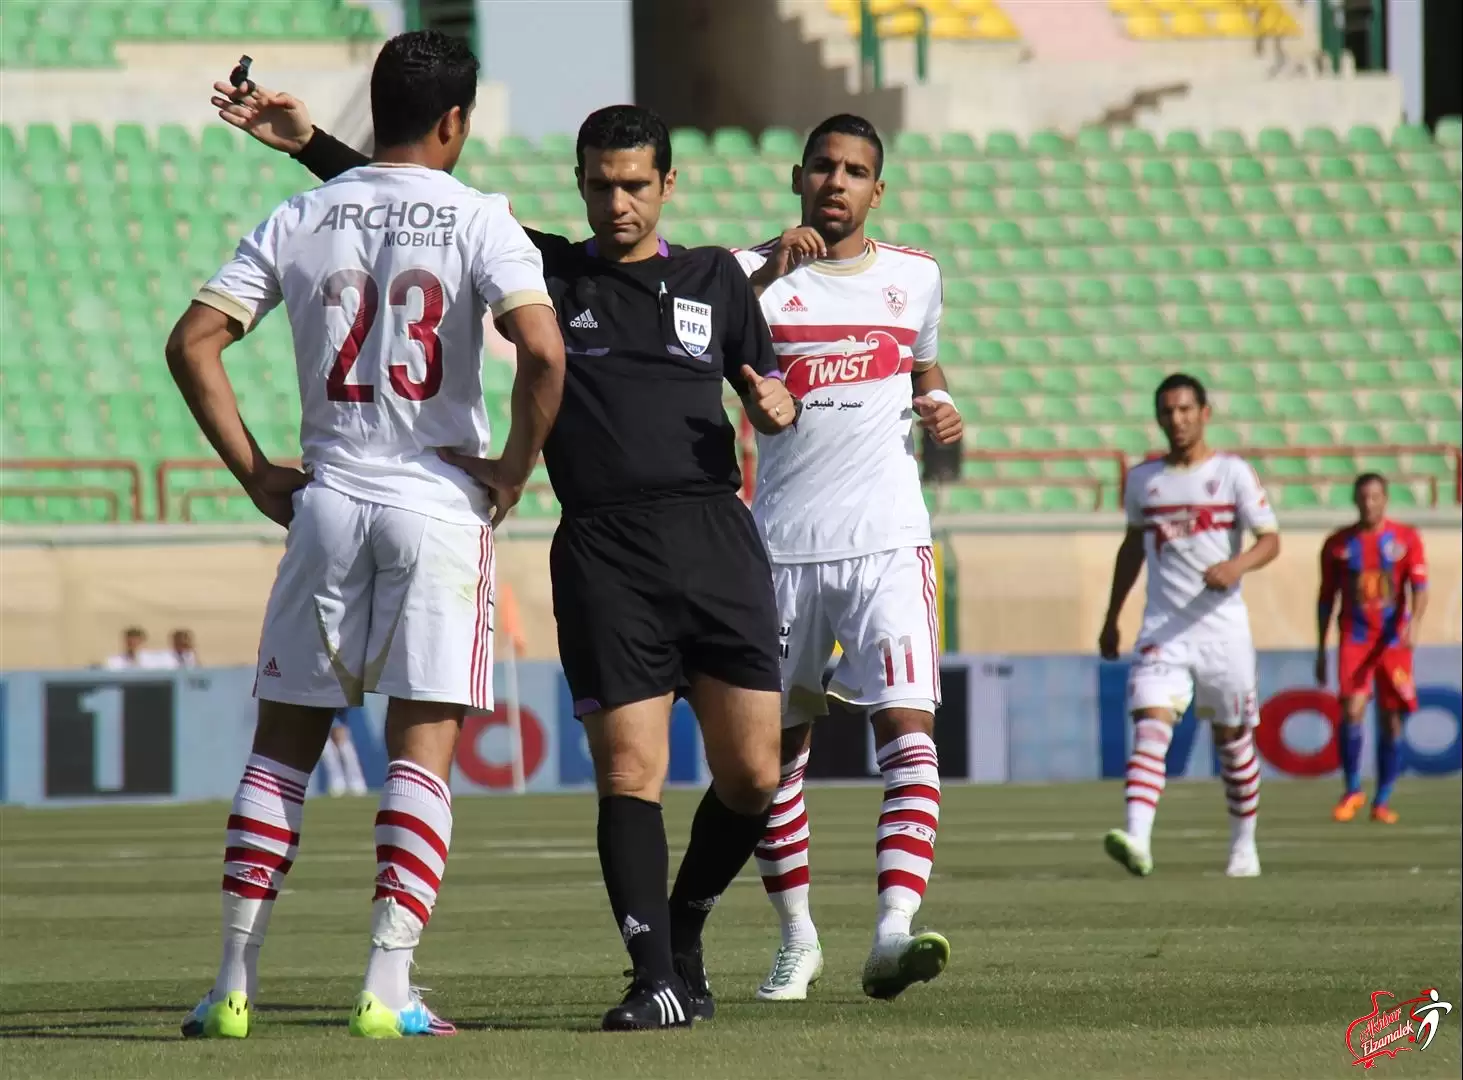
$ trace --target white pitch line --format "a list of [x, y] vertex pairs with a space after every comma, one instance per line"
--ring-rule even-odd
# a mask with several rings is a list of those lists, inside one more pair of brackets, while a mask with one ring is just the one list
[[[501, 853], [514, 859], [555, 860], [576, 860], [596, 858], [599, 852], [576, 841], [557, 838], [542, 840], [491, 841], [462, 844], [452, 851], [453, 860], [477, 859]], [[12, 861], [0, 859], [0, 869], [11, 871], [113, 868], [120, 862], [145, 863], [193, 862], [217, 855], [217, 848], [211, 847], [190, 854], [153, 854], [144, 849], [122, 849], [106, 857], [70, 860], [34, 860]], [[942, 833], [939, 842], [942, 846], [996, 844], [1097, 843], [1102, 834], [1071, 831], [1027, 831], [984, 833], [967, 829]], [[1260, 847], [1300, 847], [1327, 843], [1313, 828], [1266, 828]], [[1455, 825], [1389, 826], [1387, 836], [1457, 836], [1463, 833], [1463, 826]], [[1158, 830], [1159, 842], [1179, 840], [1215, 841], [1229, 838], [1226, 829], [1185, 829], [1169, 831]], [[363, 845], [358, 851], [309, 853], [305, 858], [310, 863], [349, 862], [371, 857], [372, 851]]]

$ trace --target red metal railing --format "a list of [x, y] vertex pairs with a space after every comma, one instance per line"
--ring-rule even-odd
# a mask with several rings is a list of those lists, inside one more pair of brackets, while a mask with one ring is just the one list
[[[119, 459], [56, 459], [0, 458], [0, 474], [12, 472], [74, 472], [81, 471], [122, 473], [126, 477], [130, 507], [130, 521], [141, 521], [143, 516], [142, 495], [142, 471], [135, 461]], [[93, 486], [69, 486], [51, 483], [18, 487], [5, 483], [2, 492], [9, 496], [59, 496], [103, 498], [107, 503], [111, 521], [120, 520], [120, 500], [116, 491]]]
[[[1257, 448], [1239, 452], [1259, 468], [1268, 459], [1290, 459], [1344, 458], [1364, 463], [1369, 458], [1381, 456], [1394, 457], [1407, 456], [1411, 457], [1438, 456], [1445, 458], [1453, 468], [1453, 500], [1455, 504], [1463, 504], [1463, 449], [1445, 444], [1394, 444], [1390, 445], [1359, 447], [1286, 448]], [[1428, 485], [1431, 506], [1436, 507], [1439, 501], [1440, 486], [1437, 474], [1404, 471], [1388, 475], [1388, 481], [1406, 483], [1424, 482]]]
[[[157, 506], [157, 521], [164, 522], [169, 520], [171, 512], [168, 482], [172, 474], [180, 472], [227, 472], [226, 468], [219, 459], [169, 459], [159, 462], [154, 471], [154, 481]], [[240, 487], [223, 488], [208, 487], [204, 488], [186, 488], [179, 496], [178, 514], [182, 521], [190, 521], [193, 500], [210, 497], [247, 497]], [[296, 459], [276, 462], [276, 464], [298, 468], [301, 462]]]
[[[1069, 462], [1115, 466], [1116, 476], [999, 476], [966, 479], [963, 483], [988, 487], [1019, 487], [1071, 488], [1091, 492], [1093, 509], [1100, 509], [1110, 483], [1121, 493], [1129, 466], [1127, 458], [1117, 450], [966, 450], [963, 461], [995, 464]], [[1264, 461], [1275, 459], [1346, 458], [1364, 465], [1368, 458], [1442, 456], [1452, 465], [1452, 502], [1463, 505], [1463, 448], [1444, 444], [1391, 444], [1372, 446], [1253, 448], [1238, 451], [1263, 471]], [[209, 484], [189, 485], [176, 493], [169, 490], [175, 474], [187, 472], [219, 473], [225, 468], [217, 459], [172, 459], [159, 462], [154, 471], [158, 521], [168, 521], [176, 508], [178, 519], [190, 522], [199, 499], [244, 496], [240, 489]], [[143, 519], [143, 482], [141, 469], [135, 461], [115, 459], [7, 459], [0, 462], [0, 475], [8, 471], [35, 472], [115, 471], [126, 476], [129, 519], [137, 522]], [[123, 496], [114, 490], [90, 484], [83, 486], [41, 483], [23, 486], [4, 485], [3, 493], [8, 496], [49, 496], [103, 499], [111, 521], [123, 518]], [[738, 423], [744, 498], [750, 500], [755, 482], [755, 436], [748, 421], [743, 416]], [[1433, 507], [1438, 505], [1446, 482], [1437, 474], [1410, 470], [1388, 476], [1395, 482], [1426, 484]], [[547, 486], [535, 481], [524, 494], [542, 503], [553, 498]], [[1327, 482], [1327, 477], [1274, 477], [1279, 482]]]
[[[1045, 462], [1068, 461], [1088, 464], [1113, 463], [1116, 467], [1116, 489], [1119, 494], [1124, 488], [1128, 466], [1126, 456], [1120, 451], [1056, 450], [1034, 451], [1012, 450], [968, 450], [961, 456], [965, 462], [988, 462], [993, 464], [1023, 462]], [[1034, 477], [996, 476], [975, 479], [972, 484], [984, 487], [1030, 487], [1090, 489], [1093, 495], [1093, 510], [1101, 510], [1106, 481], [1103, 477], [1087, 476], [1044, 476]]]

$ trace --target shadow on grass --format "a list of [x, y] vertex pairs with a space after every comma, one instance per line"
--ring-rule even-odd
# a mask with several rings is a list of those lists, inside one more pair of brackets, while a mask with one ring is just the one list
[[108, 1029], [130, 1026], [128, 1021], [100, 1021], [60, 1028], [53, 1028], [37, 1025], [0, 1025], [0, 1041], [14, 1039], [115, 1041], [138, 1042], [177, 1042], [181, 1037], [125, 1032]]
[[[184, 1016], [195, 1006], [182, 1004], [139, 1004], [141, 1005], [76, 1007], [55, 1009], [35, 1008], [0, 1010], [0, 1017], [11, 1016], [69, 1016], [129, 1014], [166, 1013]], [[315, 1012], [338, 1010], [345, 1007], [338, 1003], [329, 1005], [321, 1004], [272, 1004], [265, 1003], [255, 1007], [266, 1013]]]

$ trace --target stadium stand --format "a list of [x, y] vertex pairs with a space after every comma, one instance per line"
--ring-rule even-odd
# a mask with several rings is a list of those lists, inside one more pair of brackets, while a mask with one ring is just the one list
[[167, 0], [89, 0], [84, 6], [43, 0], [6, 0], [3, 10], [3, 31], [0, 35], [0, 66], [39, 68], [87, 68], [115, 66], [114, 46], [117, 41], [161, 41], [232, 40], [305, 42], [380, 38], [380, 32], [370, 11], [341, 0], [320, 0], [308, 3], [258, 3], [251, 0], [213, 0], [209, 3], [178, 3]]
[[[1451, 117], [1433, 134], [1422, 128], [1283, 131], [1151, 134], [1139, 128], [987, 135], [901, 133], [890, 145], [885, 209], [874, 218], [879, 239], [932, 250], [944, 267], [946, 298], [942, 359], [969, 421], [964, 481], [930, 493], [947, 512], [1061, 510], [1114, 506], [1120, 469], [1155, 446], [1149, 393], [1164, 371], [1184, 367], [1214, 386], [1217, 444], [1251, 451], [1284, 507], [1335, 506], [1349, 497], [1348, 479], [1361, 465], [1404, 478], [1392, 495], [1399, 506], [1456, 499], [1456, 448], [1460, 441], [1460, 124]], [[67, 522], [141, 518], [247, 520], [254, 512], [216, 469], [160, 358], [166, 333], [196, 286], [229, 255], [237, 236], [310, 179], [296, 164], [216, 126], [195, 137], [181, 126], [0, 130], [0, 258], [7, 295], [0, 311], [0, 453], [5, 458], [4, 521]], [[798, 218], [786, 173], [802, 144], [798, 133], [773, 127], [754, 140], [745, 130], [676, 131], [673, 141], [684, 179], [665, 229], [677, 243], [740, 246], [770, 237]], [[477, 187], [513, 192], [515, 212], [528, 224], [583, 237], [586, 231], [572, 177], [572, 138], [472, 143], [458, 173]], [[287, 321], [276, 315], [229, 355], [245, 416], [269, 451], [286, 455], [295, 443], [298, 408]], [[499, 438], [505, 433], [510, 366], [490, 362], [487, 399]], [[525, 499], [524, 514], [557, 513], [545, 488]]]
[[[932, 38], [947, 40], [1011, 41], [1019, 38], [1019, 32], [1006, 13], [995, 0], [926, 0], [922, 3], [912, 3], [907, 0], [872, 0], [871, 10], [878, 22], [879, 35], [889, 37], [916, 34], [925, 23]], [[831, 13], [843, 19], [850, 34], [860, 33], [860, 5], [858, 0], [826, 0]], [[916, 8], [922, 8], [926, 14], [923, 20]]]
[[1108, 0], [1108, 8], [1124, 22], [1124, 30], [1130, 38], [1142, 41], [1163, 41], [1212, 38], [1253, 39], [1257, 37], [1300, 37], [1301, 25], [1279, 0], [1113, 0]]

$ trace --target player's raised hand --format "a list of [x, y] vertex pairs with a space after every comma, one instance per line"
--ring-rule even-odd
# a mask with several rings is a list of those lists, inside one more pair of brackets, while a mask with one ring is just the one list
[[827, 257], [826, 243], [814, 228], [807, 226], [799, 226], [784, 231], [779, 238], [777, 246], [762, 267], [749, 276], [750, 283], [759, 291], [792, 271], [804, 262]]
[[441, 460], [464, 470], [471, 478], [488, 491], [493, 507], [492, 527], [496, 528], [521, 499], [529, 477], [520, 470], [511, 467], [501, 458], [491, 459], [462, 454], [447, 448], [438, 448], [437, 453]]
[[1105, 660], [1113, 661], [1119, 659], [1119, 652], [1120, 636], [1118, 626], [1114, 623], [1106, 623], [1101, 630], [1098, 639], [1099, 654]]
[[748, 387], [744, 400], [753, 414], [754, 426], [764, 434], [774, 434], [794, 425], [798, 411], [796, 401], [780, 379], [763, 377], [748, 365], [742, 365], [741, 374]]
[[257, 509], [267, 517], [281, 526], [288, 528], [294, 515], [293, 495], [307, 485], [311, 478], [309, 473], [297, 468], [272, 464], [265, 466], [260, 474], [246, 490]]
[[226, 80], [213, 83], [215, 93], [210, 101], [225, 122], [244, 131], [265, 145], [291, 154], [298, 153], [308, 142], [313, 132], [311, 119], [304, 103], [288, 94], [269, 90], [250, 82], [237, 89]]
[[927, 430], [939, 445], [949, 445], [960, 442], [963, 437], [963, 423], [960, 413], [952, 403], [936, 400], [929, 396], [923, 395], [913, 399], [912, 405], [919, 418], [920, 425]]

